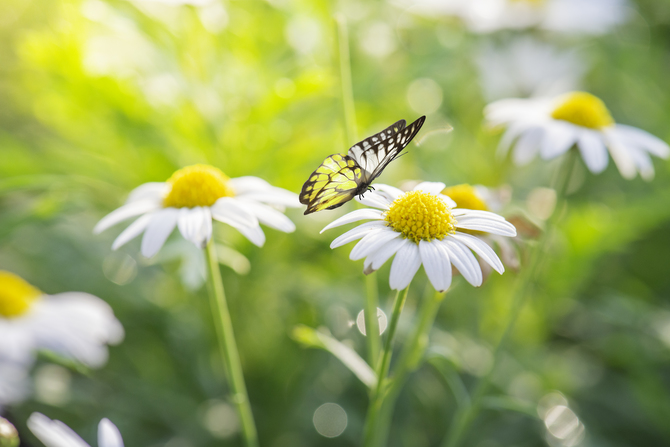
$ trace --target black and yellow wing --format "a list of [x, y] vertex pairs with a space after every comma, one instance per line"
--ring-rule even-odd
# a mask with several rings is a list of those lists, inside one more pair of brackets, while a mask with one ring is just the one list
[[362, 169], [353, 158], [344, 154], [333, 154], [326, 159], [310, 176], [305, 183], [299, 196], [300, 202], [308, 206], [304, 214], [309, 214], [320, 210], [337, 208], [353, 198], [363, 182]]
[[425, 121], [425, 116], [423, 116], [407, 126], [405, 120], [400, 120], [377, 134], [371, 136], [351, 147], [347, 154], [356, 161], [363, 171], [363, 182], [369, 185], [375, 178], [379, 176], [386, 166], [401, 154], [402, 150], [409, 144], [419, 131]]

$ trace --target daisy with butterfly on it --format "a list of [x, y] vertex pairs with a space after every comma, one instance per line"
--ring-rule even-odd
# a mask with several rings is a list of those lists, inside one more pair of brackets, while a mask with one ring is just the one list
[[266, 241], [260, 223], [287, 233], [295, 231], [294, 223], [281, 212], [287, 207], [299, 207], [297, 194], [271, 185], [260, 178], [248, 176], [231, 179], [215, 166], [199, 164], [177, 170], [166, 182], [155, 182], [143, 184], [131, 192], [126, 204], [104, 217], [95, 227], [94, 232], [99, 233], [116, 224], [131, 218], [137, 219], [116, 238], [111, 248], [115, 250], [142, 234], [141, 251], [144, 256], [151, 257], [157, 254], [176, 227], [182, 236], [200, 249], [204, 249], [210, 285], [210, 301], [223, 362], [240, 419], [244, 439], [246, 447], [256, 447], [258, 443], [257, 435], [230, 316], [226, 301], [216, 249], [212, 240], [214, 220], [230, 225], [259, 247]]

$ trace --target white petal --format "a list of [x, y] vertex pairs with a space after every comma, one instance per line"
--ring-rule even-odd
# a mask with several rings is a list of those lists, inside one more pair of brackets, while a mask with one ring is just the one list
[[99, 424], [98, 429], [98, 447], [124, 447], [123, 439], [117, 427], [108, 419], [104, 417]]
[[27, 422], [28, 427], [39, 440], [47, 447], [91, 447], [70, 428], [62, 422], [52, 420], [40, 413], [32, 413]]
[[408, 242], [407, 239], [397, 238], [390, 241], [378, 250], [370, 254], [366, 260], [364, 264], [370, 267], [371, 271], [377, 270], [392, 256], [399, 250], [401, 246]]
[[666, 142], [655, 136], [641, 129], [626, 125], [617, 124], [614, 130], [621, 136], [633, 144], [643, 149], [656, 156], [663, 158], [668, 158], [670, 155], [670, 148]]
[[543, 159], [548, 160], [556, 157], [568, 151], [574, 143], [575, 143], [580, 132], [575, 126], [567, 122], [557, 120], [546, 127], [545, 133], [541, 143], [541, 149], [540, 154]]
[[196, 207], [192, 208], [181, 208], [178, 220], [178, 227], [183, 237], [194, 244], [197, 248], [205, 248], [212, 236], [212, 219], [210, 210], [206, 207]]
[[165, 208], [152, 214], [152, 218], [145, 230], [141, 245], [141, 252], [145, 257], [149, 258], [153, 256], [158, 252], [174, 229], [176, 225], [179, 214], [179, 210], [175, 208]]
[[524, 131], [526, 130], [529, 124], [525, 122], [516, 122], [509, 125], [507, 129], [503, 135], [498, 146], [497, 153], [498, 157], [502, 158], [506, 155], [515, 139]]
[[153, 213], [149, 213], [140, 217], [136, 220], [123, 231], [115, 240], [112, 245], [112, 250], [116, 250], [138, 236], [144, 231], [151, 220]]
[[108, 214], [97, 223], [93, 230], [94, 234], [98, 234], [110, 227], [125, 220], [145, 213], [159, 209], [162, 206], [160, 202], [149, 200], [141, 200], [126, 204]]
[[254, 244], [259, 247], [263, 246], [266, 239], [264, 233], [259, 225], [251, 227], [243, 226], [237, 226], [230, 224], [233, 226], [250, 241]]
[[454, 200], [447, 196], [443, 194], [439, 194], [438, 197], [439, 197], [451, 208], [455, 208], [457, 207], [457, 203]]
[[505, 221], [504, 217], [497, 214], [489, 211], [477, 210], [471, 210], [462, 208], [458, 208], [451, 211], [453, 216], [458, 218], [457, 221], [464, 217], [476, 217], [490, 219], [500, 221]]
[[500, 274], [504, 273], [505, 269], [502, 263], [493, 249], [482, 240], [474, 236], [464, 233], [456, 232], [452, 237], [461, 242], [471, 249]]
[[390, 196], [391, 200], [394, 200], [405, 193], [405, 192], [395, 187], [389, 185], [383, 184], [375, 184], [374, 187], [378, 190], [382, 191], [386, 193]]
[[516, 144], [513, 155], [515, 164], [520, 165], [526, 165], [533, 159], [540, 149], [540, 144], [544, 134], [544, 129], [541, 127], [535, 127], [528, 129], [521, 135]]
[[481, 268], [471, 251], [461, 243], [449, 237], [447, 237], [441, 242], [448, 252], [451, 263], [458, 269], [466, 280], [475, 287], [481, 286], [483, 280]]
[[372, 222], [368, 222], [360, 225], [346, 232], [340, 236], [335, 239], [330, 245], [332, 249], [336, 248], [363, 237], [372, 231], [377, 231], [381, 230], [386, 227], [384, 223], [379, 221]]
[[125, 202], [128, 203], [148, 199], [160, 203], [169, 192], [171, 188], [170, 185], [164, 182], [149, 182], [151, 183], [146, 183], [139, 186], [130, 192], [129, 196]]
[[631, 179], [635, 177], [637, 173], [635, 163], [630, 154], [628, 149], [625, 145], [625, 142], [619, 138], [619, 134], [611, 131], [611, 129], [604, 130], [606, 145], [614, 161], [622, 176], [627, 179]]
[[359, 241], [350, 254], [350, 260], [356, 260], [361, 259], [378, 250], [379, 249], [391, 240], [398, 237], [402, 234], [387, 227], [385, 227], [377, 231], [369, 232], [361, 241]]
[[340, 226], [366, 219], [382, 219], [382, 211], [373, 209], [361, 209], [349, 213], [344, 215], [334, 221], [322, 229], [320, 233], [322, 233], [327, 230]]
[[261, 223], [277, 230], [289, 233], [295, 231], [295, 224], [286, 216], [281, 212], [276, 209], [264, 204], [250, 201], [244, 201], [240, 199], [238, 204], [253, 214]]
[[421, 265], [421, 259], [419, 252], [418, 245], [405, 239], [403, 244], [397, 252], [392, 264], [390, 274], [390, 288], [394, 290], [401, 290], [406, 288], [410, 283]]
[[422, 191], [434, 195], [438, 195], [445, 189], [446, 185], [440, 182], [422, 182], [413, 188], [414, 191]]
[[592, 173], [598, 174], [605, 170], [607, 166], [609, 157], [605, 145], [602, 134], [596, 131], [584, 129], [580, 133], [578, 143], [579, 149], [585, 164]]
[[220, 198], [210, 209], [213, 218], [222, 222], [227, 223], [234, 222], [238, 225], [252, 227], [258, 225], [258, 219], [250, 212], [240, 205], [240, 202], [236, 199], [228, 197]]
[[354, 197], [358, 202], [366, 206], [370, 206], [376, 208], [387, 210], [393, 201], [390, 195], [381, 191], [367, 191], [362, 198], [358, 196]]
[[512, 237], [516, 236], [516, 228], [510, 222], [474, 217], [463, 217], [457, 219], [456, 229], [465, 229], [485, 232]]
[[267, 191], [273, 188], [271, 184], [264, 180], [260, 178], [252, 176], [244, 176], [242, 177], [234, 178], [230, 179], [230, 184], [234, 190], [237, 195], [253, 192]]
[[436, 290], [440, 292], [446, 291], [449, 287], [451, 283], [452, 276], [450, 259], [447, 251], [440, 248], [442, 246], [434, 243], [421, 240], [419, 244], [419, 250], [422, 264], [431, 283]]

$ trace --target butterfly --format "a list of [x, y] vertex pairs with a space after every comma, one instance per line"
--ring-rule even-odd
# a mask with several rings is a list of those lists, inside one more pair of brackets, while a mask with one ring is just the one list
[[406, 127], [406, 120], [400, 120], [382, 131], [365, 139], [351, 147], [346, 155], [341, 153], [330, 155], [310, 176], [303, 186], [299, 198], [301, 203], [308, 206], [304, 214], [308, 214], [326, 209], [334, 209], [341, 206], [356, 196], [362, 196], [366, 191], [373, 189], [370, 185], [374, 179], [378, 177], [389, 163], [397, 158], [419, 131], [425, 120], [424, 115]]

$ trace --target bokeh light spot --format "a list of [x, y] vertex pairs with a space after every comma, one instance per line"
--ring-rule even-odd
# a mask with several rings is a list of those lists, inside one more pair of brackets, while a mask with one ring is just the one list
[[325, 437], [332, 438], [336, 437], [342, 434], [346, 428], [348, 421], [346, 412], [340, 405], [333, 403], [326, 403], [317, 408], [318, 409], [314, 412], [313, 421], [314, 427], [318, 433]]

